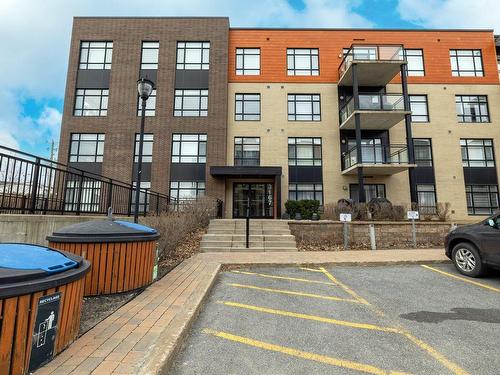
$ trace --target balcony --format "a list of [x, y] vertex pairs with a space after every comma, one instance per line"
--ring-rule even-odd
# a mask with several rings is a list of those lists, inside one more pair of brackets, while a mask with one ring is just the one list
[[359, 112], [360, 116], [361, 129], [367, 129], [385, 130], [390, 128], [403, 120], [406, 114], [411, 114], [411, 111], [404, 111], [404, 97], [400, 94], [359, 94], [359, 109], [354, 110], [354, 98], [352, 98], [340, 109], [340, 129], [355, 129], [355, 114]]
[[358, 86], [385, 86], [400, 72], [401, 66], [405, 61], [403, 53], [404, 49], [402, 45], [352, 45], [350, 49], [346, 52], [338, 70], [339, 72], [339, 86], [353, 86], [352, 68], [353, 64], [357, 64], [357, 76]]
[[371, 145], [361, 145], [362, 163], [358, 163], [357, 158], [357, 147], [353, 147], [342, 155], [343, 175], [355, 175], [359, 167], [363, 167], [363, 174], [366, 176], [386, 176], [395, 174], [417, 166], [414, 164], [409, 164], [407, 145], [386, 145], [375, 144]]

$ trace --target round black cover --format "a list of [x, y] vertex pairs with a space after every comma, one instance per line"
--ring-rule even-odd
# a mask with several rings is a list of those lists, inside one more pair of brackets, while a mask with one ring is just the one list
[[149, 241], [159, 239], [159, 233], [154, 229], [146, 226], [125, 221], [104, 219], [105, 220], [96, 220], [79, 223], [64, 227], [56, 230], [51, 236], [47, 236], [47, 240], [52, 242], [69, 243], [89, 243], [102, 242], [106, 243], [113, 242], [128, 242]]
[[90, 270], [90, 263], [81, 257], [74, 254], [59, 250], [51, 249], [60, 253], [66, 257], [77, 263], [77, 267], [71, 268], [59, 273], [51, 273], [41, 269], [21, 269], [7, 268], [0, 266], [0, 299], [28, 294], [57, 287], [81, 278]]

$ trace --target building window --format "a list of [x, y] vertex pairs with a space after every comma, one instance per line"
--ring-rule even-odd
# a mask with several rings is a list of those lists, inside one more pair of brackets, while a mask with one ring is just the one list
[[74, 111], [74, 116], [107, 116], [109, 90], [105, 89], [77, 89], [76, 91]]
[[170, 197], [175, 200], [179, 202], [193, 200], [205, 194], [205, 182], [199, 181], [171, 181], [170, 184]]
[[462, 163], [463, 167], [494, 167], [495, 163], [493, 149], [493, 141], [490, 139], [461, 139], [460, 141], [462, 158]]
[[465, 123], [490, 122], [488, 109], [487, 96], [482, 95], [478, 96], [474, 96], [456, 95], [456, 107], [458, 122]]
[[177, 61], [176, 68], [180, 70], [209, 70], [209, 62], [210, 42], [177, 42]]
[[154, 42], [144, 41], [142, 42], [141, 65], [141, 70], [154, 70], [158, 69], [159, 47], [159, 42]]
[[319, 76], [319, 49], [298, 49], [288, 48], [287, 51], [287, 63], [288, 75], [295, 76]]
[[234, 143], [235, 141], [234, 150], [234, 166], [260, 166], [260, 138], [256, 137], [236, 137]]
[[[386, 198], [385, 184], [364, 184], [365, 198], [366, 202], [370, 202], [373, 198]], [[359, 186], [356, 184], [350, 184], [349, 188], [350, 192], [350, 199], [356, 202], [360, 201], [359, 200]]]
[[429, 214], [431, 215], [436, 214], [436, 202], [437, 202], [435, 186], [434, 184], [417, 184], [416, 187], [417, 195], [417, 199], [419, 207], [420, 214]]
[[428, 103], [427, 95], [409, 95], [410, 107], [411, 113], [412, 111], [411, 118], [411, 122], [429, 122]]
[[[149, 191], [151, 188], [151, 182], [147, 181], [141, 181], [140, 187], [139, 200], [139, 212], [143, 213], [144, 212], [149, 212], [150, 196]], [[134, 189], [134, 193], [132, 194], [131, 205], [131, 211], [134, 212], [135, 208], [135, 188], [137, 184], [135, 180], [132, 184]]]
[[315, 200], [319, 201], [321, 206], [323, 205], [323, 185], [315, 183], [289, 183], [289, 200]]
[[[80, 185], [80, 181], [67, 181], [65, 193], [65, 211], [75, 211], [80, 210], [80, 212], [98, 212], [100, 205], [101, 182], [96, 180], [84, 180], [82, 184]], [[82, 186], [81, 191], [80, 190], [80, 186]]]
[[260, 48], [236, 48], [236, 75], [260, 75]]
[[206, 163], [207, 134], [173, 134], [172, 155], [172, 163]]
[[322, 166], [322, 151], [321, 138], [288, 138], [288, 160], [290, 166]]
[[413, 139], [414, 151], [414, 155], [415, 163], [420, 167], [430, 167], [433, 165], [432, 154], [431, 139]]
[[179, 117], [206, 117], [208, 114], [208, 90], [175, 90], [175, 99], [174, 116]]
[[480, 77], [484, 76], [482, 61], [481, 50], [450, 50], [450, 58], [452, 70], [452, 76], [469, 77], [473, 76]]
[[105, 135], [103, 134], [85, 134], [75, 133], [71, 135], [70, 155], [69, 162], [103, 162], [103, 155]]
[[80, 55], [80, 60], [79, 69], [111, 69], [113, 46], [113, 42], [109, 41], [105, 41], [103, 42], [81, 42]]
[[288, 94], [288, 121], [320, 121], [321, 117], [320, 94]]
[[[145, 116], [152, 117], [150, 116], [155, 116], [156, 100], [156, 89], [153, 89], [150, 96], [148, 98], [146, 102]], [[142, 116], [142, 100], [138, 95], [138, 105], [137, 116]]]
[[499, 207], [498, 198], [498, 185], [466, 185], [465, 187], [466, 191], [468, 214], [473, 215], [488, 215], [492, 214], [497, 211]]
[[260, 94], [235, 94], [235, 121], [260, 121]]
[[408, 76], [424, 76], [425, 74], [423, 55], [423, 49], [404, 49], [403, 53], [405, 58], [407, 62], [407, 72]]
[[[143, 149], [142, 162], [147, 163], [151, 163], [152, 161], [153, 148], [154, 136], [153, 134], [144, 134], [143, 143]], [[139, 149], [140, 139], [140, 134], [135, 133], [135, 137], [134, 158], [134, 162], [138, 162]]]

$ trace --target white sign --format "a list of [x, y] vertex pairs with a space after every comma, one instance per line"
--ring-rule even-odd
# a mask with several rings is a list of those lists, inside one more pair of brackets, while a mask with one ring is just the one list
[[407, 211], [407, 218], [410, 220], [418, 220], [419, 218], [419, 212], [417, 211]]
[[343, 222], [351, 222], [351, 214], [347, 213], [340, 213], [340, 221]]

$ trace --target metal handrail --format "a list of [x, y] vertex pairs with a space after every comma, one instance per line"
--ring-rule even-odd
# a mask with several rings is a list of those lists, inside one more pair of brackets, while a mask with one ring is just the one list
[[[354, 58], [349, 62], [356, 60], [363, 61], [386, 61], [405, 60], [404, 53], [402, 54], [399, 52], [404, 51], [404, 46], [400, 44], [385, 44], [381, 45], [371, 44], [365, 44], [357, 43], [352, 45], [344, 55], [338, 68], [339, 78], [344, 74], [348, 67], [347, 65], [348, 61], [347, 61], [350, 56]], [[375, 48], [376, 53], [375, 55], [375, 59], [356, 59], [354, 54], [355, 48], [366, 48], [371, 47]], [[381, 48], [387, 48], [393, 47], [394, 48], [399, 48], [387, 59], [380, 59], [381, 53], [380, 54]]]
[[[358, 146], [355, 146], [342, 153], [342, 159], [343, 169], [346, 169], [358, 164], [409, 164], [408, 153], [408, 149], [407, 145], [397, 144], [384, 145], [382, 144], [374, 144], [372, 145], [361, 145], [362, 158], [361, 163], [358, 162], [357, 157]], [[365, 160], [366, 155], [362, 155], [364, 150], [373, 151], [373, 158], [369, 158]]]
[[[387, 111], [393, 111], [404, 110], [404, 96], [401, 94], [396, 94], [388, 93], [390, 94], [376, 93], [359, 93], [359, 110]], [[340, 126], [344, 123], [355, 110], [354, 107], [354, 97], [352, 97], [341, 107], [339, 111], [340, 115]], [[377, 105], [374, 105], [373, 100], [371, 105], [366, 105], [366, 101], [363, 101], [363, 98], [377, 98]], [[386, 100], [389, 98], [395, 98], [397, 99], [393, 102]]]

